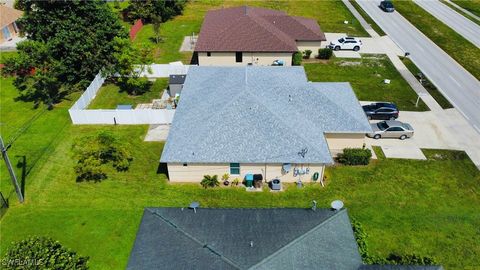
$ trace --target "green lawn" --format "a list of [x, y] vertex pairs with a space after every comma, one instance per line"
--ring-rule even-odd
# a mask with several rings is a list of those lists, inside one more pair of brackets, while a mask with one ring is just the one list
[[416, 27], [454, 59], [474, 76], [478, 79], [480, 79], [480, 51], [478, 48], [452, 29], [440, 21], [423, 9], [411, 1], [395, 0], [394, 3], [396, 10], [399, 12]]
[[[192, 55], [190, 52], [180, 54], [179, 49], [184, 37], [194, 33], [198, 35], [205, 13], [211, 9], [218, 9], [222, 7], [240, 6], [247, 4], [250, 6], [258, 6], [275, 9], [280, 9], [286, 11], [289, 15], [303, 16], [317, 19], [321, 28], [325, 32], [342, 32], [354, 36], [368, 36], [368, 34], [341, 1], [336, 0], [320, 1], [296, 1], [292, 0], [288, 1], [230, 1], [212, 0], [208, 1], [189, 1], [184, 11], [184, 14], [162, 24], [160, 29], [162, 40], [159, 44], [155, 44], [151, 39], [153, 36], [153, 28], [150, 24], [143, 27], [133, 42], [137, 44], [149, 44], [155, 46], [154, 55], [154, 63], [166, 63], [181, 60], [185, 63], [189, 63]], [[345, 20], [352, 22], [351, 24], [343, 24]]]
[[471, 12], [477, 16], [480, 16], [480, 0], [452, 0], [452, 2], [453, 2], [465, 9]]
[[132, 104], [134, 109], [137, 104], [144, 103], [151, 103], [153, 99], [160, 99], [164, 89], [168, 86], [168, 78], [158, 78], [152, 85], [149, 91], [141, 95], [133, 96], [124, 91], [120, 91], [119, 86], [113, 83], [105, 83], [99, 90], [94, 100], [89, 104], [88, 109], [114, 109], [120, 104]]
[[[429, 109], [423, 102], [419, 102], [419, 106], [415, 107], [417, 95], [414, 91], [401, 76], [387, 57], [382, 55], [373, 55], [369, 56], [365, 55], [362, 59], [342, 59], [334, 58], [325, 63], [313, 63], [304, 65], [309, 81], [322, 82], [350, 82], [359, 100], [368, 101], [387, 101], [396, 103], [400, 110], [415, 111], [424, 111]], [[391, 84], [384, 84], [382, 79], [391, 79]]]
[[[426, 82], [423, 83], [424, 88], [428, 91], [431, 96], [436, 100], [443, 109], [453, 108], [453, 106], [427, 78], [426, 77]], [[401, 60], [413, 75], [418, 78], [418, 74], [422, 72], [421, 71], [410, 59], [411, 58], [401, 57]]]
[[[377, 161], [366, 167], [331, 167], [327, 169], [327, 187], [308, 185], [301, 191], [290, 184], [283, 193], [249, 193], [240, 188], [220, 188], [205, 190], [197, 184], [168, 184], [164, 174], [156, 174], [159, 159], [163, 143], [143, 142], [143, 138], [147, 130], [147, 126], [70, 126], [59, 133], [61, 139], [58, 145], [41, 166], [37, 166], [28, 178], [26, 192], [26, 203], [20, 206], [13, 199], [11, 207], [1, 221], [2, 240], [0, 254], [4, 254], [5, 250], [12, 241], [21, 239], [29, 235], [48, 235], [80, 253], [91, 257], [90, 265], [92, 269], [118, 269], [125, 268], [144, 206], [185, 206], [193, 200], [199, 201], [203, 207], [309, 207], [312, 199], [318, 200], [320, 207], [328, 207], [329, 202], [335, 199], [343, 199], [352, 216], [362, 222], [369, 235], [369, 244], [372, 252], [385, 255], [391, 252], [418, 253], [434, 256], [449, 269], [459, 269], [479, 263], [480, 248], [477, 244], [480, 239], [476, 229], [480, 226], [480, 210], [479, 189], [480, 173], [465, 155], [457, 155], [453, 160], [441, 156], [436, 160], [421, 161], [388, 159]], [[100, 183], [76, 183], [70, 151], [72, 143], [77, 137], [95, 133], [101, 130], [109, 130], [128, 143], [135, 159], [127, 172], [109, 171], [109, 178]]]
[[[55, 106], [55, 109], [49, 111], [43, 106], [35, 109], [32, 103], [28, 103], [15, 100], [19, 93], [12, 84], [13, 79], [0, 77], [0, 131], [5, 143], [15, 140], [9, 151], [11, 161], [16, 171], [17, 175], [21, 180], [22, 168], [18, 163], [23, 160], [24, 155], [26, 159], [26, 172], [30, 171], [37, 163], [41, 163], [45, 156], [49, 156], [60, 139], [61, 140], [60, 132], [70, 125], [70, 119], [68, 115], [68, 110], [75, 100], [79, 97], [78, 93], [67, 100]], [[3, 161], [0, 164], [0, 190], [7, 198], [11, 195], [12, 190], [9, 176]]]

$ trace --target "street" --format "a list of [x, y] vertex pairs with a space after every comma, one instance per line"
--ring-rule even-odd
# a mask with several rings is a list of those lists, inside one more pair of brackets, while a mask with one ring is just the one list
[[478, 47], [480, 47], [480, 26], [455, 11], [446, 5], [437, 0], [414, 0], [415, 3], [424, 9], [438, 19], [447, 25], [458, 33]]
[[435, 85], [442, 93], [464, 116], [469, 123], [480, 133], [480, 82], [440, 48], [417, 29], [400, 14], [398, 12], [388, 13], [383, 12], [378, 6], [379, 1], [357, 0], [359, 4], [368, 14], [390, 37], [395, 43], [405, 51], [410, 53], [410, 57], [412, 60]]

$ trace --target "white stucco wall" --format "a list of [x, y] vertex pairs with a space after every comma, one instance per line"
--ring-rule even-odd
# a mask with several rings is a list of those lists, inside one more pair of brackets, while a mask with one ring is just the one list
[[311, 50], [312, 52], [310, 58], [313, 58], [317, 56], [318, 54], [318, 49], [321, 48], [321, 44], [322, 45], [320, 41], [297, 41], [296, 43], [299, 51], [303, 53], [306, 50]]
[[[316, 171], [320, 174], [319, 179], [323, 178], [324, 165], [320, 164], [292, 164], [290, 172], [285, 174], [282, 171], [282, 164], [246, 164], [242, 163], [240, 166], [240, 175], [230, 175], [230, 182], [236, 178], [243, 182], [246, 174], [262, 174], [265, 180], [269, 181], [275, 178], [279, 178], [282, 182], [296, 182], [299, 178], [304, 182], [309, 182]], [[187, 164], [187, 166], [183, 166], [183, 164], [173, 163], [168, 163], [167, 165], [170, 182], [200, 182], [203, 178], [204, 175], [218, 175], [219, 181], [222, 175], [226, 173], [230, 174], [230, 164]], [[309, 168], [309, 174], [305, 174], [300, 176], [294, 176], [293, 171], [295, 167], [306, 169]]]
[[290, 66], [292, 61], [292, 53], [288, 53], [274, 52], [271, 53], [267, 52], [243, 52], [242, 57], [242, 63], [237, 63], [236, 61], [235, 52], [211, 52], [209, 57], [206, 52], [198, 52], [198, 60], [200, 66], [244, 66], [250, 63], [254, 65], [259, 65], [268, 66], [272, 65], [275, 60], [283, 60], [286, 66]]

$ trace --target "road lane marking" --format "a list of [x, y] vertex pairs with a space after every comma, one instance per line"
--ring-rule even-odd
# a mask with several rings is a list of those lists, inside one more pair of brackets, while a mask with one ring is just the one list
[[457, 86], [461, 87], [461, 85], [453, 76], [449, 75], [449, 76], [455, 83], [456, 85], [457, 83]]

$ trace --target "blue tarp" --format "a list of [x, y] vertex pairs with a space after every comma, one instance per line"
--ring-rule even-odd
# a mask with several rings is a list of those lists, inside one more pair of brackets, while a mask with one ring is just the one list
[[245, 180], [248, 181], [253, 181], [254, 177], [253, 179], [253, 174], [246, 174], [245, 176]]

